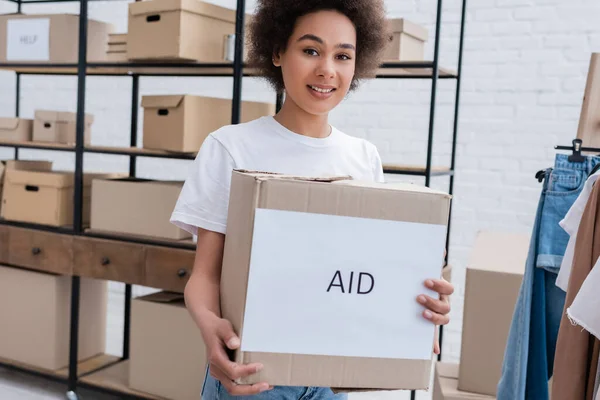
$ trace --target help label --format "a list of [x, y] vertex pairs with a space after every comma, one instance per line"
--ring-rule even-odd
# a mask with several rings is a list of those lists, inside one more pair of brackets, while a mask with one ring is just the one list
[[50, 21], [47, 17], [37, 19], [16, 19], [7, 21], [7, 53], [6, 57], [7, 61], [49, 61], [50, 57]]

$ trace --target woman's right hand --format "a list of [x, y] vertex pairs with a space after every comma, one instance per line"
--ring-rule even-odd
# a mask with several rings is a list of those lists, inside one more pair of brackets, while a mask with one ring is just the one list
[[234, 382], [238, 379], [249, 376], [260, 371], [264, 367], [260, 364], [256, 363], [243, 365], [234, 362], [229, 359], [226, 349], [235, 350], [239, 348], [240, 344], [240, 340], [235, 333], [231, 324], [228, 320], [217, 317], [213, 313], [212, 320], [208, 324], [204, 324], [203, 335], [206, 344], [208, 355], [209, 368], [211, 376], [220, 381], [230, 395], [234, 396], [253, 395], [271, 389], [270, 385], [266, 382], [262, 382], [251, 385], [241, 385]]

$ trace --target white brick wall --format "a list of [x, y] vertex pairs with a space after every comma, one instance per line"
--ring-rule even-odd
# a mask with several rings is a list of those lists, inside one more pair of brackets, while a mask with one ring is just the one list
[[[600, 48], [600, 28], [596, 16], [600, 14], [600, 3], [593, 0], [471, 0], [468, 5], [463, 84], [452, 235], [450, 251], [457, 293], [453, 298], [453, 321], [446, 331], [445, 360], [457, 360], [460, 350], [464, 270], [476, 232], [481, 229], [530, 232], [540, 188], [534, 177], [536, 171], [551, 165], [555, 153], [552, 146], [560, 143], [569, 144], [576, 132], [590, 54]], [[332, 115], [332, 121], [344, 131], [370, 140], [376, 143], [385, 162], [425, 163], [430, 82], [426, 81], [381, 80], [367, 83]], [[88, 110], [97, 116], [93, 137], [94, 144], [123, 145], [128, 144], [129, 82], [127, 78], [93, 78], [88, 79]], [[23, 77], [22, 115], [31, 117], [35, 108], [46, 107], [75, 110], [75, 77]], [[197, 78], [142, 78], [141, 94], [186, 92], [230, 97], [232, 80]], [[447, 165], [449, 161], [455, 83], [441, 80], [437, 112], [434, 154], [436, 165]], [[458, 45], [460, 0], [445, 0], [441, 52], [443, 65], [455, 69]], [[389, 16], [402, 16], [427, 26], [433, 36], [436, 0], [388, 0]], [[141, 175], [162, 178], [182, 178], [189, 162], [139, 160]], [[91, 17], [115, 23], [119, 30], [126, 30], [126, 2], [97, 3], [90, 3]], [[14, 77], [12, 73], [0, 72], [0, 115], [12, 116], [14, 108]], [[128, 161], [123, 157], [86, 155], [85, 168], [126, 171]], [[259, 80], [244, 80], [244, 98], [270, 100], [274, 96]], [[33, 151], [22, 151], [23, 157], [52, 156], [61, 168], [71, 168], [74, 159], [70, 155]], [[24, 7], [25, 12], [62, 11], [77, 12], [76, 5], [38, 5]], [[447, 188], [447, 178], [434, 178], [434, 187]], [[4, 1], [0, 6], [0, 12], [12, 12], [16, 8]], [[234, 7], [235, 0], [214, 0], [226, 6]], [[0, 157], [11, 156], [10, 150], [0, 150]], [[433, 46], [429, 41], [427, 55], [431, 58]]]

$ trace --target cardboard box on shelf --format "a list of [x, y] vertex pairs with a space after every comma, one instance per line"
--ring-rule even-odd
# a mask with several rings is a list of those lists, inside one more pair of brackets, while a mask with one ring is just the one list
[[439, 362], [436, 363], [434, 379], [434, 386], [432, 400], [495, 400], [495, 396], [491, 396], [461, 391], [458, 388], [458, 375], [459, 365]]
[[17, 141], [32, 141], [33, 125], [33, 120], [28, 119], [16, 118], [0, 118], [0, 140]]
[[161, 292], [137, 298], [132, 300], [130, 371], [129, 370], [130, 385], [132, 389], [175, 400], [197, 400], [201, 392], [206, 364], [205, 347], [198, 329], [186, 309], [182, 295], [173, 293]]
[[[48, 370], [59, 370], [69, 365], [69, 348], [71, 277], [32, 271], [4, 266], [0, 266], [0, 301], [3, 305], [0, 309], [0, 319], [2, 323], [2, 340], [0, 340], [0, 357]], [[106, 331], [108, 288], [106, 281], [81, 279], [79, 338], [78, 349], [78, 360], [84, 360], [105, 353]]]
[[[15, 63], [41, 62], [54, 63], [78, 63], [79, 16], [67, 14], [42, 14], [38, 15], [9, 14], [0, 16], [0, 62]], [[108, 35], [113, 29], [112, 25], [91, 19], [88, 22], [88, 30], [87, 57], [88, 61], [104, 61], [105, 57]]]
[[[206, 137], [212, 132], [231, 123], [231, 100], [218, 98], [190, 95], [170, 95], [166, 96], [143, 96], [142, 103], [144, 110], [144, 125], [143, 148], [165, 150], [177, 152], [195, 152], [199, 150]], [[275, 104], [269, 103], [243, 101], [241, 105], [241, 122], [247, 122], [265, 116], [275, 114]]]
[[113, 45], [109, 45], [107, 53], [115, 52], [118, 53], [126, 53], [127, 51], [127, 44], [115, 44]]
[[419, 25], [404, 19], [388, 19], [388, 29], [391, 33], [390, 42], [384, 54], [384, 61], [423, 61], [424, 57], [424, 53], [425, 43], [428, 39], [428, 33], [427, 29]]
[[171, 224], [169, 220], [183, 186], [183, 182], [154, 181], [134, 178], [104, 180], [97, 179], [92, 182], [91, 229], [172, 239], [186, 239], [192, 237], [189, 233]]
[[[76, 142], [76, 113], [70, 112], [39, 110], [35, 110], [35, 116], [33, 134], [33, 140], [36, 141], [50, 142], [64, 144], [70, 144], [74, 145]], [[91, 144], [91, 129], [94, 119], [93, 115], [87, 114], [85, 116], [84, 143]]]
[[441, 273], [451, 196], [421, 186], [405, 184], [380, 184], [350, 180], [346, 177], [312, 178], [233, 171], [221, 283], [221, 301], [223, 315], [241, 335], [241, 349], [235, 353], [235, 361], [244, 363], [261, 362], [265, 370], [239, 382], [245, 383], [266, 381], [273, 385], [323, 386], [343, 389], [428, 389], [430, 381], [435, 327], [421, 317], [422, 307], [414, 300], [424, 290], [422, 282], [429, 277], [439, 277]]
[[[1, 214], [2, 218], [9, 220], [55, 226], [71, 226], [73, 222], [74, 205], [73, 201], [74, 195], [74, 174], [70, 172], [58, 171], [48, 172], [26, 171], [8, 169], [5, 173], [4, 191], [3, 192]], [[117, 177], [117, 174], [88, 173], [84, 175], [83, 181], [84, 187], [83, 192], [82, 223], [87, 226], [90, 218], [91, 181], [96, 178], [106, 178]]]
[[151, 0], [129, 4], [128, 31], [128, 58], [134, 60], [148, 60], [152, 59], [215, 62], [223, 62], [223, 36], [235, 33], [235, 11], [230, 9], [197, 0], [165, 0], [161, 1]]
[[501, 373], [507, 339], [524, 272], [530, 239], [530, 235], [483, 231], [478, 234], [466, 272], [463, 323], [459, 385], [460, 390], [495, 396]]
[[107, 61], [109, 62], [122, 63], [126, 63], [129, 61], [127, 57], [127, 53], [125, 52], [113, 52], [109, 51], [108, 53], [107, 51]]
[[52, 162], [48, 161], [21, 160], [20, 160], [0, 160], [0, 210], [1, 208], [1, 202], [3, 190], [5, 169], [13, 169], [31, 171], [50, 171], [52, 168]]
[[108, 44], [109, 46], [119, 44], [127, 44], [127, 33], [111, 33], [110, 35], [109, 33]]

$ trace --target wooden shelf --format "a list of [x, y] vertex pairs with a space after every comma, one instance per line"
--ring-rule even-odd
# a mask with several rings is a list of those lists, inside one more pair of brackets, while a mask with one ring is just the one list
[[141, 392], [135, 391], [129, 387], [129, 361], [123, 361], [111, 366], [86, 376], [80, 379], [80, 382], [87, 385], [131, 396], [134, 396], [151, 400], [166, 400], [166, 399]]
[[[87, 69], [87, 75], [127, 76], [131, 75], [162, 76], [188, 76], [233, 77], [233, 69], [232, 64], [226, 63], [211, 64], [199, 63], [167, 63], [163, 62], [125, 63], [104, 62], [100, 63], [89, 63]], [[386, 78], [431, 78], [433, 63], [429, 61], [415, 62], [401, 62], [388, 59], [377, 72], [375, 77]], [[54, 75], [77, 75], [77, 69], [76, 64], [1, 64], [0, 69], [25, 74]], [[439, 68], [439, 78], [456, 78], [456, 72], [445, 68]], [[243, 72], [244, 76], [260, 76], [255, 69], [244, 67]]]
[[74, 151], [75, 149], [74, 145], [59, 144], [50, 142], [21, 141], [0, 140], [0, 147], [16, 147], [20, 148], [41, 149], [47, 150], [70, 151]]
[[[105, 354], [103, 354], [78, 362], [78, 376], [80, 377], [102, 368], [118, 362], [121, 358], [117, 356]], [[40, 375], [51, 376], [58, 379], [62, 379], [66, 380], [68, 377], [68, 367], [56, 371], [50, 370], [7, 359], [0, 358], [0, 364], [15, 368], [21, 370], [32, 372]]]
[[103, 239], [116, 240], [128, 242], [148, 244], [149, 245], [154, 245], [194, 249], [196, 245], [192, 239], [177, 240], [173, 239], [158, 238], [149, 236], [135, 235], [92, 229], [86, 229], [84, 233], [88, 236]]
[[197, 153], [182, 153], [159, 150], [146, 149], [137, 147], [120, 147], [98, 146], [86, 146], [85, 151], [89, 153], [114, 154], [119, 155], [139, 156], [163, 158], [184, 159], [194, 159]]
[[[426, 168], [423, 166], [408, 165], [396, 164], [384, 164], [383, 167], [385, 173], [396, 174], [402, 174], [424, 176], [426, 175]], [[432, 175], [450, 175], [453, 173], [449, 167], [432, 167], [431, 171]]]

